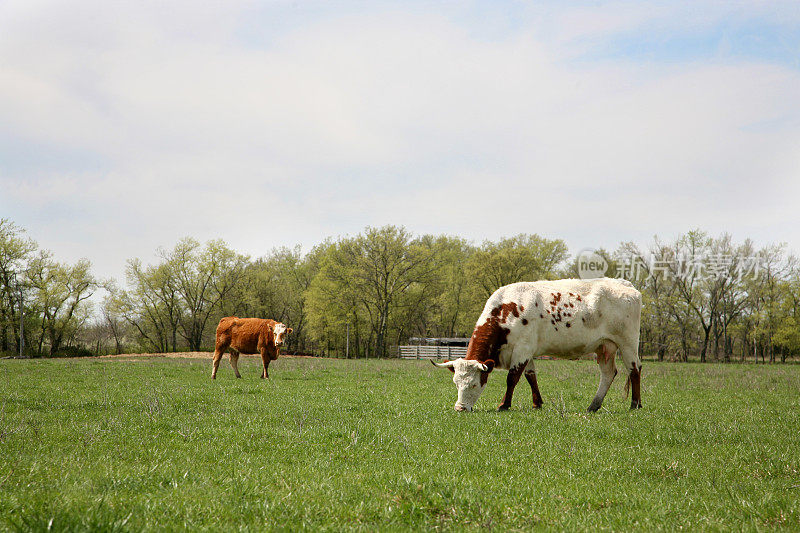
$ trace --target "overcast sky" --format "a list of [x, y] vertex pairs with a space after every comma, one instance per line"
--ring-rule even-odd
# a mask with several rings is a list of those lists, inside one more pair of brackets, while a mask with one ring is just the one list
[[89, 257], [98, 276], [122, 279], [126, 258], [152, 261], [157, 246], [171, 248], [181, 237], [222, 238], [236, 250], [256, 257], [277, 246], [301, 244], [307, 249], [327, 237], [358, 233], [366, 226], [403, 225], [415, 233], [449, 233], [479, 242], [524, 232], [565, 239], [573, 253], [590, 245], [614, 248], [621, 241], [648, 242], [655, 233], [667, 239], [694, 227], [766, 243], [783, 241], [800, 252], [800, 2], [571, 2], [438, 2], [313, 2], [309, 1], [65, 2], [3, 0], [0, 4], [0, 217], [10, 218], [62, 262]]

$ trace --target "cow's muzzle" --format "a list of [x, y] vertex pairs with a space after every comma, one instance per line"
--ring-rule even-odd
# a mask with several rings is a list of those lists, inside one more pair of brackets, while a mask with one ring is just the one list
[[469, 412], [473, 410], [471, 409], [459, 404], [455, 404], [454, 409], [459, 412]]

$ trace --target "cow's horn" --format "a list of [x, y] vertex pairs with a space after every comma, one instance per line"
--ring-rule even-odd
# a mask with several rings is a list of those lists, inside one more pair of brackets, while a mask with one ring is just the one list
[[432, 361], [430, 362], [436, 366], [444, 368], [450, 368], [454, 366], [455, 360], [450, 360], [452, 361], [445, 361], [442, 363], [436, 363]]

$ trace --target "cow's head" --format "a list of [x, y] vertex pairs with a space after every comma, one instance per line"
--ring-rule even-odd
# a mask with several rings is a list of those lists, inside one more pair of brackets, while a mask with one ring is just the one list
[[279, 346], [283, 345], [288, 334], [292, 333], [293, 329], [288, 327], [282, 323], [276, 323], [273, 329], [273, 333], [275, 338], [275, 345]]
[[450, 361], [446, 361], [442, 363], [433, 363], [437, 366], [445, 368], [449, 368], [454, 375], [453, 380], [457, 387], [458, 397], [454, 409], [458, 411], [471, 411], [474, 405], [485, 387], [489, 374], [493, 369], [495, 365], [495, 360], [489, 360], [482, 362], [475, 360], [457, 359]]

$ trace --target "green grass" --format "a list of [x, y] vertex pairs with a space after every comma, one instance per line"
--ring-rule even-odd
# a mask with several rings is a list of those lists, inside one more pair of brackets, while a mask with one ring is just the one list
[[226, 358], [215, 383], [209, 379], [211, 361], [163, 359], [1, 361], [0, 366], [0, 530], [120, 531], [149, 529], [232, 530], [327, 530], [529, 529], [798, 530], [800, 521], [800, 366], [709, 365], [644, 363], [642, 411], [630, 412], [621, 391], [624, 380], [618, 378], [598, 415], [584, 413], [597, 387], [598, 373], [594, 362], [541, 361], [536, 365], [546, 406], [538, 412], [530, 407], [530, 388], [521, 381], [511, 412], [495, 412], [505, 387], [505, 371], [495, 371], [474, 413], [456, 413], [452, 408], [456, 396], [450, 373], [423, 362], [282, 359], [270, 366], [271, 381], [261, 381], [256, 360], [241, 360], [242, 380], [235, 380]]

